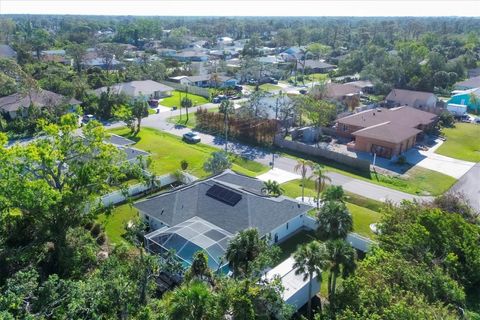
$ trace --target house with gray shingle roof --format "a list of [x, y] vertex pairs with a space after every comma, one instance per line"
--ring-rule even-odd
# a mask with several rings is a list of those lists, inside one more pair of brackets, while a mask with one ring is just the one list
[[16, 51], [12, 49], [9, 45], [4, 44], [0, 44], [0, 58], [16, 59], [17, 55]]
[[41, 109], [50, 108], [56, 108], [64, 106], [69, 106], [68, 111], [73, 111], [82, 103], [75, 99], [66, 97], [56, 93], [45, 90], [33, 90], [29, 92], [19, 93], [12, 94], [12, 95], [0, 98], [0, 113], [3, 113], [7, 115], [9, 119], [14, 119], [19, 116], [23, 116], [24, 114], [22, 110], [24, 110], [30, 106], [34, 106]]
[[152, 80], [143, 80], [141, 81], [135, 81], [120, 83], [115, 84], [111, 86], [107, 86], [96, 89], [94, 92], [98, 95], [109, 90], [113, 93], [118, 94], [124, 94], [133, 98], [141, 97], [145, 97], [153, 99], [157, 99], [165, 97], [170, 96], [172, 91], [175, 89], [161, 83], [156, 82]]
[[[213, 260], [220, 261], [217, 256], [224, 254], [228, 244], [227, 238], [231, 237], [240, 231], [250, 228], [256, 228], [261, 236], [270, 238], [272, 242], [281, 241], [297, 231], [304, 226], [304, 217], [312, 207], [293, 199], [284, 196], [274, 197], [266, 195], [262, 192], [263, 182], [257, 179], [237, 174], [228, 170], [219, 175], [184, 186], [177, 189], [136, 202], [134, 206], [148, 223], [153, 231], [146, 236], [147, 247], [153, 252], [160, 253], [171, 249], [175, 249], [180, 258], [188, 264], [196, 250], [205, 249]], [[196, 249], [190, 249], [193, 245]]]

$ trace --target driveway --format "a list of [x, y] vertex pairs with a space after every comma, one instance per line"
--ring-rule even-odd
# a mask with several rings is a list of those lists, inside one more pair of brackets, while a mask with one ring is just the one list
[[457, 183], [453, 186], [451, 190], [456, 192], [460, 192], [464, 194], [467, 199], [469, 200], [470, 204], [474, 209], [480, 213], [480, 163], [475, 164], [466, 174], [461, 177]]

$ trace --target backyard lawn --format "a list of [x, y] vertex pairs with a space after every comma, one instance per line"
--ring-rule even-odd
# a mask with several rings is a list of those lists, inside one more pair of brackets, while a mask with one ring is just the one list
[[[380, 220], [381, 214], [376, 211], [370, 209], [378, 208], [379, 211], [382, 205], [376, 201], [348, 194], [347, 195], [347, 207], [352, 215], [354, 224], [354, 232], [367, 237], [372, 237], [374, 236], [369, 227], [371, 223], [374, 223]], [[301, 196], [301, 180], [294, 180], [281, 184], [281, 186], [284, 190], [284, 195], [294, 198]], [[316, 196], [316, 192], [314, 188], [314, 181], [307, 181], [304, 193], [306, 198]]]
[[[189, 119], [187, 123], [186, 118], [186, 116], [182, 110], [182, 115], [180, 119], [180, 115], [171, 117], [167, 119], [168, 122], [174, 124], [181, 125], [185, 126], [189, 128], [195, 128], [197, 124], [195, 112], [189, 112]], [[208, 109], [208, 112], [218, 112], [219, 108], [215, 107], [216, 108], [212, 108]]]
[[[186, 94], [185, 92], [176, 91], [176, 90], [172, 92], [172, 96], [162, 99], [159, 103], [159, 105], [167, 107], [174, 107], [172, 106], [180, 107], [180, 100], [187, 95]], [[189, 93], [187, 98], [191, 99], [195, 107], [196, 106], [205, 104], [209, 102], [209, 100], [202, 96], [195, 95]]]
[[468, 123], [456, 123], [454, 128], [446, 128], [442, 129], [443, 134], [445, 135], [447, 139], [436, 151], [436, 153], [450, 157], [462, 160], [476, 162], [480, 162], [480, 125]]
[[[209, 158], [211, 153], [220, 150], [204, 144], [188, 144], [182, 141], [181, 138], [164, 132], [149, 128], [142, 128], [139, 134], [135, 137], [130, 137], [130, 131], [126, 128], [111, 129], [110, 132], [127, 137], [137, 142], [133, 147], [151, 152], [152, 163], [150, 169], [153, 173], [159, 175], [176, 172], [180, 167], [180, 161], [185, 160], [189, 163], [188, 170], [194, 175], [198, 177], [205, 177], [209, 174], [203, 170], [203, 163]], [[256, 176], [268, 171], [268, 167], [256, 162], [244, 159], [237, 156], [232, 156], [233, 165], [232, 170], [251, 176]]]
[[100, 223], [104, 226], [106, 234], [110, 243], [116, 245], [124, 244], [128, 246], [132, 245], [121, 236], [125, 233], [125, 227], [128, 221], [135, 219], [137, 216], [137, 210], [128, 204], [124, 204], [114, 208], [110, 215], [100, 215], [97, 220]]

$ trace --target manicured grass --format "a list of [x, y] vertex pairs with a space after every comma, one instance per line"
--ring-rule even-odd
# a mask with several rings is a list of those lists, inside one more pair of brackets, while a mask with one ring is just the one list
[[468, 123], [456, 123], [454, 128], [446, 128], [442, 129], [443, 134], [445, 135], [447, 139], [436, 151], [436, 153], [450, 157], [462, 160], [476, 162], [480, 162], [480, 125]]
[[[182, 109], [182, 115], [180, 119], [180, 115], [174, 116], [167, 119], [168, 122], [174, 124], [181, 125], [185, 126], [189, 128], [195, 128], [197, 124], [197, 120], [195, 112], [189, 112], [189, 117], [188, 122], [186, 120], [186, 116]], [[208, 109], [208, 112], [218, 112], [218, 107], [214, 107], [216, 108], [212, 108]]]
[[[270, 91], [280, 91], [282, 88], [279, 86], [273, 84], [267, 83], [260, 85], [259, 88], [260, 90], [272, 92]], [[247, 88], [251, 91], [255, 91], [255, 86], [251, 85], [246, 85]]]
[[325, 159], [320, 160], [316, 158], [306, 155], [295, 154], [291, 153], [279, 152], [280, 155], [296, 159], [307, 159], [313, 162], [322, 164], [328, 171], [335, 172], [358, 179], [404, 192], [412, 194], [423, 195], [439, 195], [445, 192], [456, 182], [456, 178], [431, 170], [416, 166], [409, 170], [402, 176], [393, 176], [372, 172], [362, 172], [342, 164]]
[[128, 222], [134, 219], [138, 216], [137, 210], [128, 204], [124, 204], [119, 206], [115, 207], [109, 215], [102, 215], [98, 217], [97, 221], [103, 225], [110, 244], [118, 245], [123, 244], [130, 246], [132, 245], [122, 237], [125, 232], [125, 227]]
[[315, 240], [315, 232], [313, 231], [301, 230], [295, 234], [279, 244], [277, 245], [280, 247], [281, 251], [280, 257], [280, 261], [283, 261], [292, 255], [296, 250], [298, 246]]
[[150, 109], [149, 107], [148, 112], [149, 115], [156, 114], [156, 110], [151, 108]]
[[[139, 134], [133, 138], [129, 136], [129, 129], [125, 128], [110, 129], [110, 132], [127, 137], [138, 142], [133, 146], [151, 153], [152, 163], [150, 170], [155, 174], [160, 175], [174, 172], [180, 168], [180, 161], [185, 160], [189, 163], [188, 170], [194, 175], [198, 177], [205, 177], [209, 174], [203, 170], [203, 164], [209, 158], [211, 153], [220, 150], [204, 144], [188, 144], [182, 141], [181, 138], [164, 132], [149, 128], [142, 128]], [[258, 163], [238, 157], [232, 156], [233, 165], [231, 169], [247, 175], [254, 176], [267, 172], [269, 168]]]
[[370, 224], [375, 223], [379, 221], [381, 217], [380, 213], [348, 202], [347, 201], [346, 205], [352, 215], [353, 219], [353, 228], [355, 232], [361, 235], [372, 239], [375, 235], [370, 228]]
[[[311, 74], [306, 74], [305, 77], [304, 82], [315, 82], [326, 81], [330, 78], [329, 77], [327, 73], [313, 73]], [[300, 80], [303, 75], [300, 72], [297, 77], [297, 85], [303, 84], [302, 83], [302, 81]], [[289, 79], [290, 84], [291, 83], [295, 81], [295, 76], [291, 76]]]
[[[167, 107], [174, 107], [172, 106], [180, 107], [180, 103], [181, 99], [186, 96], [186, 93], [178, 91], [172, 91], [172, 96], [162, 99], [159, 103], [159, 105]], [[193, 104], [196, 106], [205, 104], [209, 102], [205, 97], [192, 94], [188, 93], [188, 98], [192, 100]]]
[[[367, 237], [371, 237], [374, 236], [369, 227], [370, 224], [380, 220], [380, 213], [370, 209], [376, 208], [380, 210], [382, 205], [375, 200], [371, 200], [352, 194], [347, 194], [347, 207], [352, 215], [354, 224], [354, 232]], [[301, 196], [301, 180], [294, 180], [281, 184], [281, 186], [284, 190], [284, 195], [294, 198]], [[313, 181], [307, 181], [305, 185], [305, 189], [304, 191], [305, 197], [311, 197], [316, 196], [316, 193]], [[317, 213], [313, 210], [308, 214], [314, 215]], [[363, 204], [366, 207], [359, 206]]]

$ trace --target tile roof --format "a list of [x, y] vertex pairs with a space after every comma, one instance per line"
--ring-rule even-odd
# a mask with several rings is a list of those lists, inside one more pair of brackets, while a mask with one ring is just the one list
[[408, 139], [416, 135], [422, 131], [415, 128], [406, 127], [389, 121], [387, 122], [375, 125], [353, 132], [352, 135], [359, 137], [364, 137], [371, 138], [394, 143], [399, 143]]
[[338, 123], [356, 126], [364, 128], [389, 121], [400, 125], [414, 128], [421, 124], [425, 125], [429, 124], [437, 118], [435, 114], [416, 109], [411, 107], [404, 106], [390, 109], [383, 108], [371, 109], [338, 119]]
[[[262, 195], [260, 190], [263, 183], [256, 179], [238, 175], [230, 171], [226, 172], [206, 180], [198, 181], [179, 189], [137, 202], [133, 205], [139, 210], [158, 219], [168, 225], [174, 226], [196, 216], [201, 218], [233, 234], [242, 230], [252, 227], [258, 229], [260, 234], [264, 235], [293, 218], [307, 211], [312, 207], [282, 196], [275, 198]], [[240, 201], [233, 206], [206, 195], [207, 191], [214, 185], [220, 186], [240, 195]]]

